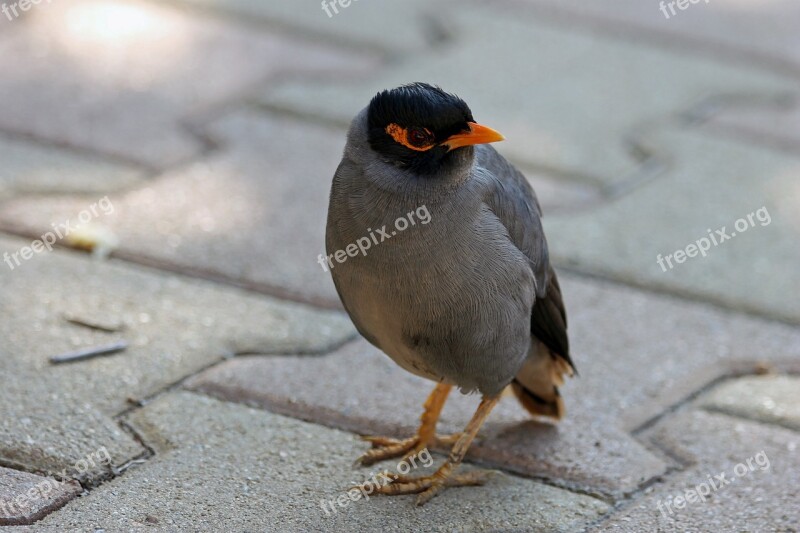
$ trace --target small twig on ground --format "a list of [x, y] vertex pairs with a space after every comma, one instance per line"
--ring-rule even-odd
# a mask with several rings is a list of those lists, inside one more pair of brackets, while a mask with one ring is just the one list
[[128, 343], [124, 340], [108, 345], [90, 348], [53, 356], [49, 359], [52, 364], [59, 364], [84, 360], [100, 356], [112, 354], [124, 350], [128, 347]]
[[105, 332], [112, 333], [118, 332], [124, 329], [124, 324], [115, 320], [108, 320], [104, 322], [101, 319], [80, 317], [80, 316], [69, 314], [64, 314], [63, 317], [67, 322], [77, 325]]

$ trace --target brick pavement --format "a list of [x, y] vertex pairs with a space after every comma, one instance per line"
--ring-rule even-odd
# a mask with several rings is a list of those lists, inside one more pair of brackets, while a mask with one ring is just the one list
[[[92, 221], [83, 239], [105, 234], [118, 243], [110, 261], [96, 261], [63, 242], [14, 266], [0, 265], [0, 524], [37, 531], [217, 530], [652, 531], [796, 531], [800, 528], [799, 465], [800, 311], [797, 306], [798, 172], [797, 7], [789, 2], [700, 2], [666, 19], [655, 2], [616, 0], [602, 7], [571, 0], [355, 2], [329, 18], [318, 2], [172, 0], [167, 2], [84, 0], [31, 6], [18, 20], [0, 16], [0, 253], [18, 253], [51, 228], [106, 196], [115, 209]], [[349, 502], [330, 515], [323, 506], [371, 471], [350, 466], [363, 447], [356, 434], [382, 432], [402, 436], [412, 431], [430, 384], [407, 374], [356, 335], [315, 257], [322, 251], [327, 193], [350, 116], [378, 89], [413, 80], [434, 81], [466, 98], [477, 116], [509, 137], [499, 149], [523, 168], [543, 201], [547, 234], [564, 283], [579, 377], [563, 388], [569, 415], [559, 427], [530, 420], [511, 399], [503, 400], [468, 456], [466, 468], [486, 465], [498, 472], [485, 487], [449, 491], [419, 510], [408, 497]], [[765, 206], [771, 219], [664, 273], [655, 260]], [[48, 356], [122, 340], [130, 347], [113, 355], [54, 367]], [[477, 399], [455, 395], [444, 411], [442, 426], [449, 431], [462, 427]], [[690, 494], [722, 472], [734, 481], [712, 489], [704, 502]]]

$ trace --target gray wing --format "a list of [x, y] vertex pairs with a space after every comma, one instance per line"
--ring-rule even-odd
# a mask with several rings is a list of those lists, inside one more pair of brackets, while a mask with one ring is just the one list
[[485, 201], [507, 229], [511, 241], [528, 258], [536, 283], [536, 299], [531, 314], [531, 333], [553, 352], [574, 368], [570, 355], [566, 313], [557, 276], [550, 263], [548, 248], [541, 222], [541, 209], [534, 191], [525, 176], [489, 145], [479, 145], [476, 151], [477, 163], [495, 176]]
[[541, 209], [533, 189], [525, 177], [501, 155], [489, 145], [478, 145], [476, 151], [477, 164], [490, 172], [494, 177], [487, 195], [484, 200], [507, 229], [512, 242], [529, 260], [536, 284], [536, 297], [545, 297], [549, 279], [549, 253], [541, 222]]

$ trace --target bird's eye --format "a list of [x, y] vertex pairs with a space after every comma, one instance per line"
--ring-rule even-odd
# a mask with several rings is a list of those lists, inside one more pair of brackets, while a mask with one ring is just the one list
[[420, 147], [425, 146], [431, 143], [433, 136], [427, 129], [414, 127], [409, 129], [408, 135], [408, 139], [409, 143], [415, 146]]
[[397, 124], [393, 123], [386, 127], [386, 132], [397, 142], [410, 149], [418, 151], [426, 151], [434, 147], [435, 143], [435, 137], [428, 129], [420, 127], [403, 128]]

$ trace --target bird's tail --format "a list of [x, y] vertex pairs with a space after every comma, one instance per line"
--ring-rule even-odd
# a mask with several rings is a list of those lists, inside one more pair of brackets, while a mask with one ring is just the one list
[[510, 386], [514, 394], [526, 410], [533, 415], [543, 416], [559, 420], [565, 415], [565, 409], [563, 401], [558, 389], [564, 382], [564, 375], [573, 376], [574, 370], [569, 362], [550, 351], [543, 343], [533, 340], [534, 344], [525, 363]]

